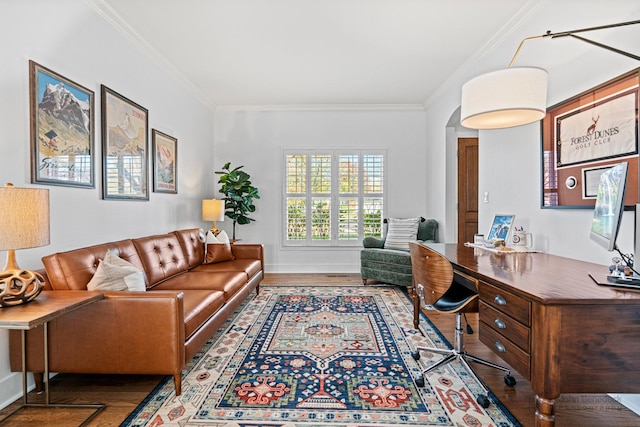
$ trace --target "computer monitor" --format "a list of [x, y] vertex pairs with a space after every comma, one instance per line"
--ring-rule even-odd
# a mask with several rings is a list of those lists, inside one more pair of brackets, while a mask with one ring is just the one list
[[611, 252], [616, 249], [616, 240], [620, 226], [624, 205], [626, 186], [628, 162], [622, 162], [606, 170], [600, 177], [590, 234], [590, 238]]

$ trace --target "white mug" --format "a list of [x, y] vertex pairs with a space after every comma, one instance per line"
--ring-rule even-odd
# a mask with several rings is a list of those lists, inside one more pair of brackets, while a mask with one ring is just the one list
[[523, 247], [523, 246], [529, 249], [533, 249], [533, 237], [532, 233], [523, 231], [514, 231], [513, 234], [512, 241], [514, 246]]

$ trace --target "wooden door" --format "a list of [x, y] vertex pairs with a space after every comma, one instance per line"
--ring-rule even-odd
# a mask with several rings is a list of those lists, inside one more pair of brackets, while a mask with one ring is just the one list
[[474, 234], [478, 233], [478, 138], [458, 138], [458, 243], [473, 242]]

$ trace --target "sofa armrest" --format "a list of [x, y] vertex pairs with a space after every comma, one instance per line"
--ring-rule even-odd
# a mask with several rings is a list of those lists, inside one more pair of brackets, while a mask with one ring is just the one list
[[380, 248], [380, 249], [384, 248], [385, 239], [383, 238], [377, 238], [370, 236], [368, 236], [364, 238], [362, 243], [364, 248]]
[[[179, 291], [124, 292], [105, 292], [103, 299], [55, 319], [49, 323], [49, 364], [51, 372], [94, 373], [179, 374], [185, 362], [185, 340], [183, 294]], [[42, 347], [43, 341], [42, 328], [36, 328], [27, 332], [27, 369], [32, 372], [44, 372]], [[15, 334], [10, 337], [12, 371], [19, 371], [21, 364], [20, 334]]]
[[235, 243], [231, 245], [231, 249], [233, 254], [236, 259], [259, 259], [261, 262], [261, 268], [264, 272], [264, 248], [262, 244], [243, 244]]

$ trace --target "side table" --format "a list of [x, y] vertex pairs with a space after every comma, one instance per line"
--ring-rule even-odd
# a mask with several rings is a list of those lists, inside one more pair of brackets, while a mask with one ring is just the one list
[[[50, 403], [49, 380], [48, 329], [48, 322], [69, 312], [76, 310], [103, 298], [103, 294], [98, 292], [84, 291], [43, 291], [36, 299], [26, 304], [4, 308], [0, 309], [0, 328], [21, 330], [23, 401], [22, 405], [0, 420], [0, 424], [4, 423], [7, 419], [26, 407], [69, 407], [92, 408], [96, 410], [79, 426], [84, 426], [100, 412], [105, 408], [104, 404], [55, 404]], [[28, 403], [26, 360], [26, 331], [43, 326], [44, 344], [44, 369], [45, 403]]]

